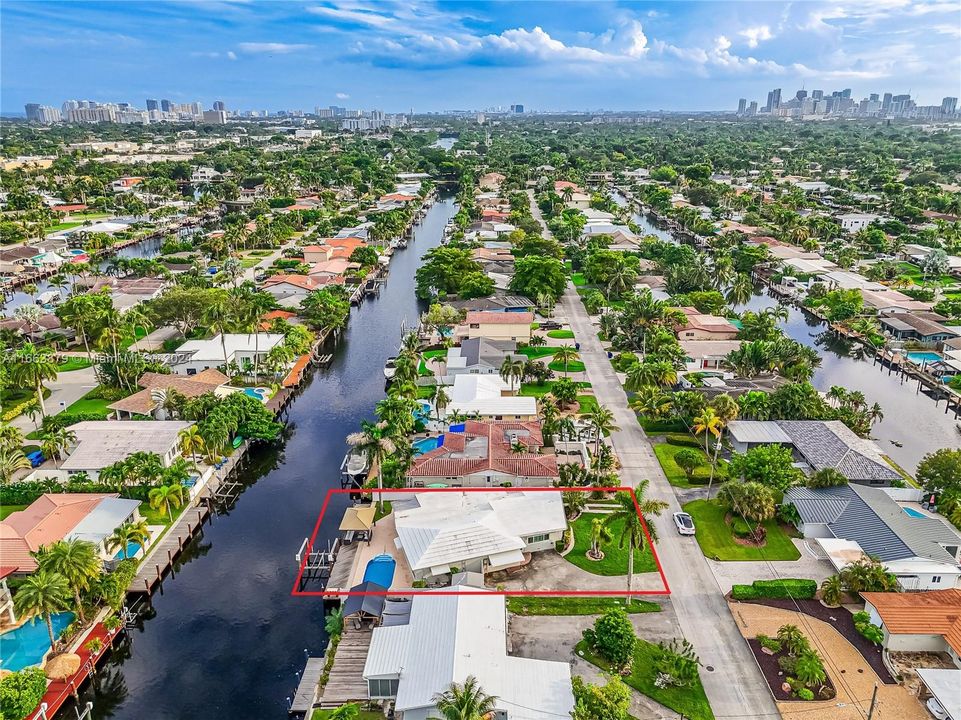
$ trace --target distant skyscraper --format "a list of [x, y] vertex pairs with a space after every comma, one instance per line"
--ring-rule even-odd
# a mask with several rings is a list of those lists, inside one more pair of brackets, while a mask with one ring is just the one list
[[781, 103], [781, 89], [779, 88], [769, 91], [767, 98], [767, 102], [764, 109], [768, 112], [772, 112], [779, 108]]
[[524, 104], [515, 104], [510, 106], [510, 113], [520, 114], [524, 113]]
[[803, 90], [798, 90], [796, 93], [796, 98], [799, 100], [804, 100], [807, 96], [807, 91], [802, 89]]
[[823, 99], [823, 90], [813, 90], [811, 94], [811, 98], [814, 100], [819, 100]]
[[758, 109], [758, 103], [755, 101], [751, 101], [748, 107], [747, 114], [749, 116], [756, 116]]
[[215, 101], [213, 104], [213, 110], [218, 111], [226, 111], [226, 107], [224, 101]]
[[173, 104], [170, 100], [166, 99], [162, 99], [160, 102], [161, 111], [166, 112], [173, 112]]
[[942, 99], [941, 110], [944, 115], [951, 115], [956, 114], [958, 98], [954, 97], [946, 97]]
[[882, 111], [888, 111], [891, 105], [893, 96], [892, 93], [888, 92], [883, 94], [882, 103]]
[[79, 108], [79, 102], [76, 100], [66, 100], [62, 105], [61, 110], [64, 115], [71, 110]]
[[852, 90], [849, 88], [845, 88], [841, 93], [841, 97], [846, 98], [844, 99], [849, 99], [851, 98]]
[[737, 113], [739, 115], [744, 115], [746, 108], [747, 104], [747, 100], [744, 98], [740, 98], [738, 102], [738, 106]]
[[869, 100], [873, 102], [875, 102], [879, 101], [879, 94], [877, 93], [873, 93], [869, 95]]
[[159, 105], [158, 100], [154, 99], [146, 99], [146, 108], [148, 112], [155, 111], [159, 109]]
[[26, 121], [31, 122], [39, 122], [40, 111], [41, 105], [37, 103], [28, 103], [25, 106]]

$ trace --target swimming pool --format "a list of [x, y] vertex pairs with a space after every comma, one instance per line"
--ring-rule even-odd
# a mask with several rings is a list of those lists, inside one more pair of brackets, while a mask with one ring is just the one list
[[[32, 665], [39, 665], [50, 648], [49, 635], [45, 621], [41, 618], [36, 617], [15, 629], [0, 635], [0, 669], [16, 672]], [[74, 620], [74, 613], [64, 612], [52, 615], [51, 620], [55, 637]]]
[[441, 438], [428, 437], [417, 440], [412, 443], [415, 456], [424, 454], [433, 450], [440, 446], [442, 442]]
[[[127, 544], [126, 551], [126, 559], [134, 558], [141, 548], [141, 544], [137, 542], [131, 542]], [[125, 559], [124, 551], [121, 549], [115, 554], [114, 559], [119, 560]]]
[[908, 515], [914, 518], [926, 518], [926, 515], [912, 508], [906, 507], [902, 507], [902, 510]]
[[269, 396], [269, 388], [264, 387], [248, 388], [243, 389], [243, 393], [261, 402], [266, 402]]
[[934, 362], [941, 360], [941, 356], [939, 354], [932, 352], [908, 352], [907, 357], [909, 360], [919, 365]]

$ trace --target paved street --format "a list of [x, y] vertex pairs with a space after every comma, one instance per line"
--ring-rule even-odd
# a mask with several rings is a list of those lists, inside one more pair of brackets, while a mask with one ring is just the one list
[[[62, 373], [59, 373], [55, 381], [45, 383], [46, 387], [51, 390], [51, 395], [44, 400], [47, 415], [57, 415], [92, 390], [97, 384], [94, 367]], [[11, 424], [20, 429], [25, 434], [34, 430], [36, 426], [28, 415], [23, 414], [12, 420]]]
[[[559, 306], [580, 344], [581, 359], [587, 365], [587, 375], [600, 404], [610, 409], [620, 430], [612, 433], [610, 439], [621, 464], [620, 476], [623, 484], [633, 487], [645, 479], [650, 479], [649, 496], [667, 501], [669, 507], [654, 523], [660, 539], [657, 545], [657, 552], [671, 588], [671, 599], [682, 633], [695, 647], [703, 666], [701, 678], [716, 717], [777, 718], [779, 714], [763, 678], [729, 611], [721, 590], [694, 538], [678, 536], [670, 515], [681, 508], [653, 452], [651, 444], [627, 404], [627, 396], [617, 378], [597, 335], [597, 331], [579, 298], [573, 285], [569, 283]], [[529, 190], [533, 216], [546, 226]]]

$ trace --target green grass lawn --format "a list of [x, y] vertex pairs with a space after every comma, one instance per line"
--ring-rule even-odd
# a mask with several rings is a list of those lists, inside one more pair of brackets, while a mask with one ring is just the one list
[[691, 515], [694, 521], [696, 530], [696, 539], [705, 556], [723, 561], [796, 560], [800, 557], [800, 553], [789, 536], [774, 519], [764, 523], [767, 530], [766, 544], [761, 548], [738, 544], [735, 540], [730, 527], [725, 521], [727, 509], [714, 500], [695, 500], [684, 505], [683, 509]]
[[[900, 273], [909, 277], [920, 285], [922, 282], [923, 272], [920, 267], [908, 262], [900, 262], [898, 268]], [[928, 276], [927, 281], [933, 281], [938, 280], [943, 283], [948, 284], [953, 284], [958, 281], [953, 275], [945, 274], [938, 277]]]
[[[611, 542], [604, 544], [601, 548], [605, 555], [602, 561], [594, 561], [587, 558], [586, 553], [590, 547], [590, 532], [593, 519], [608, 516], [592, 513], [583, 513], [571, 524], [574, 534], [574, 547], [564, 558], [581, 569], [596, 575], [611, 576], [626, 575], [628, 564], [628, 550], [626, 544], [623, 548], [617, 547], [624, 524], [623, 520], [615, 520], [608, 526], [614, 538]], [[653, 572], [657, 569], [651, 551], [645, 543], [645, 548], [639, 552], [635, 551], [634, 564], [635, 573]]]
[[572, 284], [576, 286], [583, 286], [587, 284], [587, 281], [582, 272], [576, 272], [571, 275]]
[[116, 400], [108, 400], [95, 397], [100, 388], [95, 388], [86, 395], [69, 406], [64, 410], [64, 414], [98, 413], [106, 417], [113, 412], [107, 407]]
[[[660, 652], [658, 646], [638, 638], [631, 667], [631, 675], [621, 677], [627, 685], [691, 720], [713, 720], [714, 716], [700, 680], [689, 687], [673, 687], [658, 688], [655, 684], [657, 673], [655, 664]], [[590, 662], [606, 671], [611, 667], [604, 659], [595, 655], [584, 640], [575, 647], [576, 652]]]
[[[167, 515], [168, 513], [152, 508], [149, 503], [145, 501], [140, 504], [139, 513], [142, 518], [147, 521], [148, 525], [157, 526], [165, 526], [171, 523]], [[175, 519], [180, 510], [173, 510]]]
[[432, 385], [428, 386], [417, 386], [417, 399], [430, 399], [433, 394], [435, 386]]
[[87, 368], [92, 366], [91, 361], [85, 357], [70, 356], [63, 359], [58, 365], [58, 372], [69, 372]]
[[245, 257], [240, 259], [241, 266], [244, 270], [252, 268], [256, 266], [261, 262], [262, 258], [252, 257]]
[[653, 419], [641, 414], [637, 414], [638, 422], [647, 434], [656, 434], [674, 432], [686, 432], [687, 429], [683, 421], [679, 419]]
[[428, 368], [425, 362], [426, 359], [433, 359], [439, 357], [446, 357], [447, 353], [447, 349], [437, 349], [433, 350], [424, 351], [421, 356], [418, 367], [418, 374], [426, 377], [433, 376], [433, 371]]
[[562, 329], [560, 330], [552, 330], [547, 332], [547, 337], [555, 339], [574, 339], [575, 336], [572, 330], [566, 329]]
[[[532, 383], [522, 383], [519, 393], [520, 396], [537, 397], [542, 397], [550, 393], [553, 386], [553, 381], [546, 381], [542, 384]], [[581, 381], [576, 383], [579, 388], [590, 388], [591, 384], [585, 381]]]
[[[385, 716], [382, 711], [372, 711], [360, 710], [358, 715], [355, 716], [357, 720], [383, 720]], [[327, 720], [330, 716], [333, 710], [324, 710], [319, 708], [314, 710], [312, 717], [312, 720]]]
[[526, 356], [530, 359], [537, 359], [553, 355], [556, 350], [555, 347], [540, 346], [536, 347], [530, 346], [518, 348], [517, 352]]
[[658, 612], [662, 609], [657, 603], [632, 599], [630, 605], [626, 605], [623, 599], [608, 597], [560, 597], [538, 596], [507, 597], [507, 609], [518, 615], [545, 615], [558, 616], [599, 615], [614, 607], [620, 607], [632, 614], [639, 613]]
[[578, 414], [587, 414], [598, 408], [599, 404], [595, 396], [591, 395], [578, 395], [577, 400], [579, 407]]
[[3, 520], [12, 513], [18, 511], [25, 509], [28, 505], [4, 505], [0, 507], [0, 520]]
[[[676, 445], [665, 443], [654, 444], [654, 452], [669, 482], [674, 486], [687, 488], [703, 486], [708, 483], [711, 471], [710, 461], [703, 450], [689, 446]], [[695, 469], [691, 482], [685, 473], [676, 463], [674, 458], [677, 453], [685, 449], [695, 450], [701, 458], [702, 465]], [[719, 462], [718, 470], [715, 474], [715, 483], [726, 480], [726, 472]]]
[[578, 360], [572, 360], [567, 362], [565, 367], [565, 363], [559, 360], [553, 360], [547, 366], [556, 373], [572, 373], [585, 371], [586, 367], [582, 361]]
[[267, 257], [273, 254], [274, 251], [270, 250], [262, 249], [264, 250], [253, 250], [248, 253], [247, 252], [247, 256], [261, 258]]

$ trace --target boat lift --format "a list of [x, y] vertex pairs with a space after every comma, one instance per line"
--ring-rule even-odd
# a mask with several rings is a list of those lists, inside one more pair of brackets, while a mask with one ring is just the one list
[[309, 538], [305, 538], [295, 556], [296, 563], [298, 568], [304, 567], [301, 577], [301, 586], [307, 581], [318, 580], [325, 580], [330, 577], [339, 546], [339, 539], [332, 543], [328, 541], [327, 550], [315, 550], [312, 546]]

